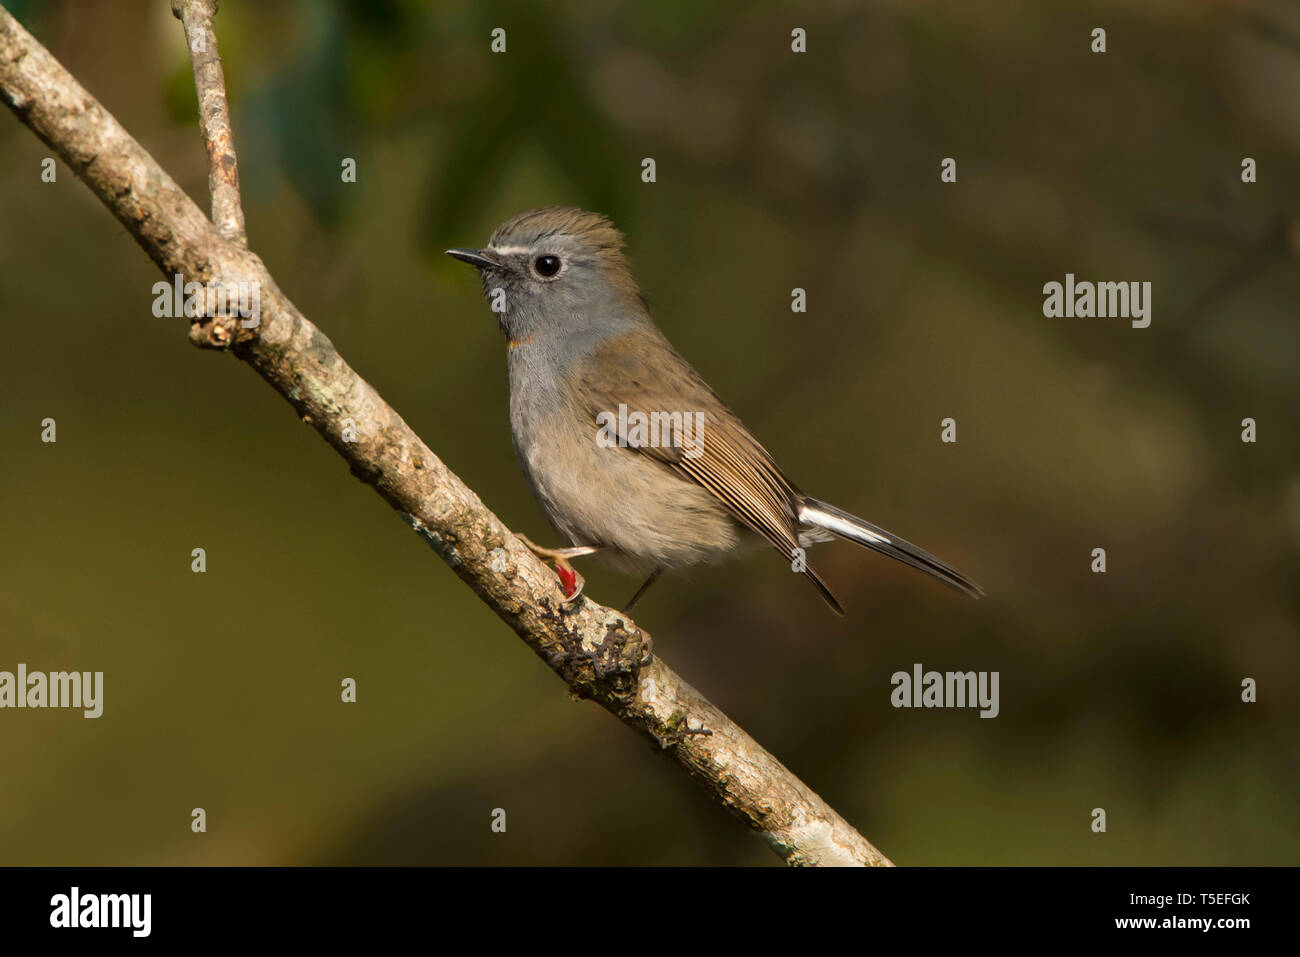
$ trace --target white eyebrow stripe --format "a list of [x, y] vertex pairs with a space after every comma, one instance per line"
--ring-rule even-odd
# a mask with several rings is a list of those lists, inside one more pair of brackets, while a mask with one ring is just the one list
[[514, 246], [488, 246], [487, 248], [495, 253], [506, 254], [510, 254], [527, 253], [531, 251], [530, 247], [516, 245]]

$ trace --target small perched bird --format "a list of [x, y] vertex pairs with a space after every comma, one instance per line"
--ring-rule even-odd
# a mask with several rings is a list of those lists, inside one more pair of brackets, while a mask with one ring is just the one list
[[717, 559], [747, 540], [765, 540], [815, 585], [831, 608], [843, 615], [841, 604], [805, 557], [804, 546], [838, 536], [899, 560], [974, 598], [984, 594], [979, 586], [952, 567], [914, 545], [839, 508], [804, 494], [658, 329], [622, 253], [623, 236], [605, 217], [575, 208], [549, 207], [524, 213], [497, 227], [484, 249], [447, 249], [447, 254], [475, 266], [508, 344], [511, 425], [517, 460], [548, 518], [572, 546], [548, 550], [523, 539], [537, 554], [554, 559], [566, 596], [576, 599], [582, 582], [568, 559], [597, 552], [625, 570], [648, 576], [626, 607], [630, 609], [663, 570]]

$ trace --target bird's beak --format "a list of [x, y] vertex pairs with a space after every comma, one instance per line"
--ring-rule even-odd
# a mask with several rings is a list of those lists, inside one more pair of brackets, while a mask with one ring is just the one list
[[487, 250], [478, 250], [467, 248], [454, 248], [446, 250], [446, 254], [478, 268], [500, 267], [500, 263], [485, 254]]

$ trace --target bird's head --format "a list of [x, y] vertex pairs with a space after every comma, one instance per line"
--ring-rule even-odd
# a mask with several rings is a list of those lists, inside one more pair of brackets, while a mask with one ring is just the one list
[[483, 249], [455, 248], [446, 253], [479, 269], [485, 295], [511, 343], [575, 333], [613, 333], [625, 329], [630, 323], [646, 320], [646, 303], [631, 274], [622, 251], [623, 235], [604, 216], [571, 207], [548, 207], [524, 213], [498, 226]]

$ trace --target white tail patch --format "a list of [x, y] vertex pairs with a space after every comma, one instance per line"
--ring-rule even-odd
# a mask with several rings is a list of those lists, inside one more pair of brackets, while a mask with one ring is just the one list
[[892, 544], [889, 538], [873, 533], [857, 525], [809, 504], [805, 504], [799, 509], [798, 518], [803, 523], [825, 529], [850, 540], [868, 538], [882, 544]]

